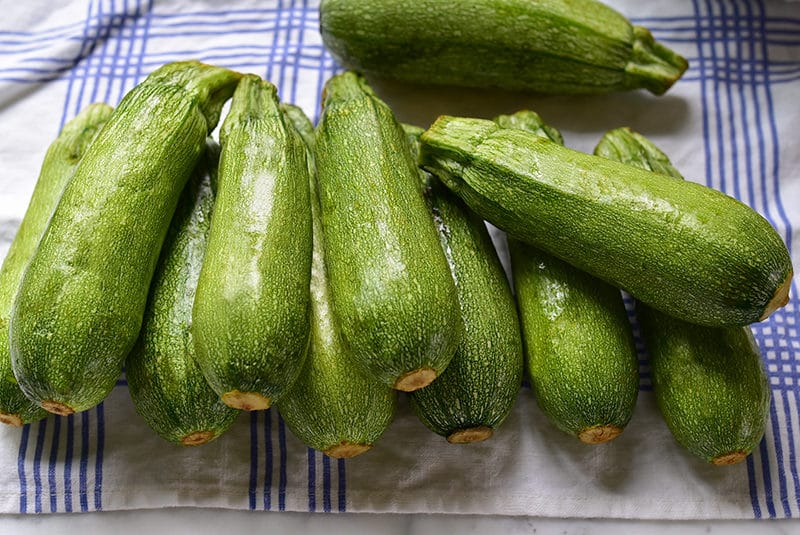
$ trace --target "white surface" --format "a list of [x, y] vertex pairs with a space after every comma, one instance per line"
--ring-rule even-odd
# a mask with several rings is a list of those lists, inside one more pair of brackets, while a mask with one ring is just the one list
[[40, 516], [0, 516], [0, 535], [30, 535], [44, 533], [63, 535], [131, 535], [168, 533], [172, 535], [198, 535], [226, 533], [254, 533], [320, 535], [440, 535], [448, 533], [483, 535], [508, 535], [525, 534], [548, 535], [622, 535], [628, 533], [640, 535], [662, 534], [695, 535], [714, 533], [729, 535], [751, 535], [756, 531], [761, 535], [795, 535], [800, 532], [800, 520], [744, 521], [670, 521], [654, 522], [631, 520], [627, 521], [546, 519], [530, 517], [476, 516], [472, 515], [324, 514], [299, 513], [251, 512], [207, 509], [167, 509], [161, 510], [98, 512], [74, 515]]

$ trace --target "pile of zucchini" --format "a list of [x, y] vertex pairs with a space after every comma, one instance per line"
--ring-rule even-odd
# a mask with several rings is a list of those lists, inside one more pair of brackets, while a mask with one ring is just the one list
[[[787, 247], [768, 222], [749, 207], [717, 191], [682, 179], [664, 154], [639, 134], [623, 128], [606, 133], [591, 156], [564, 147], [560, 133], [528, 110], [490, 120], [442, 116], [426, 130], [401, 124], [360, 73], [349, 71], [331, 78], [324, 88], [322, 113], [316, 128], [298, 107], [280, 101], [275, 86], [258, 77], [194, 61], [164, 64], [124, 97], [116, 110], [93, 104], [67, 124], [48, 152], [27, 213], [0, 272], [0, 386], [0, 420], [13, 426], [90, 409], [105, 399], [124, 367], [136, 411], [163, 439], [186, 446], [207, 443], [228, 430], [240, 412], [277, 407], [294, 434], [307, 445], [334, 457], [353, 457], [371, 448], [393, 421], [398, 391], [407, 392], [413, 411], [428, 428], [455, 444], [487, 440], [510, 414], [526, 368], [539, 406], [556, 427], [591, 445], [618, 437], [630, 420], [638, 392], [638, 361], [620, 288], [633, 295], [651, 359], [656, 400], [673, 434], [689, 451], [716, 465], [740, 462], [763, 436], [770, 390], [749, 325], [786, 304], [793, 271]], [[686, 66], [667, 51], [593, 3], [585, 2], [583, 17], [568, 21], [566, 2], [541, 2], [551, 10], [534, 17], [547, 27], [572, 31], [596, 20], [616, 21], [589, 39], [618, 47], [617, 67], [596, 66], [609, 76], [577, 87], [578, 92], [644, 87], [663, 93], [668, 62], [674, 82]], [[321, 3], [323, 36], [350, 57], [373, 57], [362, 47], [376, 39], [341, 17], [374, 6], [375, 29], [389, 32], [394, 11], [450, 9], [455, 3], [351, 2], [328, 0]], [[464, 47], [433, 47], [444, 59], [460, 54], [477, 58], [509, 45], [464, 39]], [[488, 233], [485, 220], [508, 233], [514, 292]], [[478, 31], [467, 24], [478, 12], [494, 23], [486, 1], [466, 3], [477, 11], [459, 23], [468, 37]], [[546, 54], [534, 64], [556, 62], [561, 72], [585, 59]], [[382, 45], [403, 48], [409, 29], [400, 24]], [[550, 71], [553, 92], [571, 84]], [[437, 67], [438, 83], [461, 83]], [[230, 99], [217, 142], [210, 137]], [[532, 2], [509, 2], [509, 10], [534, 9]], [[429, 35], [421, 37], [419, 53], [432, 51]], [[499, 65], [490, 80], [510, 78]], [[401, 68], [382, 62], [393, 73], [418, 72]], [[398, 59], [379, 46], [374, 53]]]

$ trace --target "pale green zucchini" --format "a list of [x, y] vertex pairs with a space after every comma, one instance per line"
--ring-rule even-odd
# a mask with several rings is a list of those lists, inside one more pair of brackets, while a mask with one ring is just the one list
[[195, 360], [191, 328], [191, 316], [197, 282], [202, 264], [213, 214], [214, 192], [220, 147], [209, 137], [205, 154], [185, 187], [170, 225], [153, 279], [139, 339], [126, 361], [125, 369], [131, 397], [137, 412], [156, 433], [167, 441], [186, 446], [201, 445], [217, 438], [231, 427], [240, 412], [225, 405], [207, 382]]
[[502, 128], [490, 121], [442, 116], [422, 136], [421, 164], [436, 174], [478, 214], [512, 236], [628, 292], [646, 304], [687, 321], [714, 326], [744, 325], [761, 320], [786, 303], [792, 276], [791, 260], [786, 245], [769, 222], [748, 206], [716, 190], [688, 181], [668, 181], [659, 174], [569, 149], [527, 131]]
[[[636, 309], [643, 337], [649, 353], [654, 393], [659, 408], [676, 440], [691, 453], [713, 464], [725, 465], [739, 463], [758, 445], [765, 431], [769, 411], [770, 389], [757, 344], [749, 327], [711, 328], [684, 322], [637, 302]], [[665, 180], [682, 179], [665, 154], [645, 137], [625, 127], [607, 132], [595, 148], [595, 154], [666, 175]]]
[[312, 124], [299, 107], [283, 104], [283, 109], [305, 141], [309, 149], [310, 187], [314, 246], [311, 276], [311, 331], [309, 355], [294, 385], [276, 404], [288, 427], [304, 444], [335, 458], [349, 458], [364, 453], [372, 447], [392, 422], [395, 410], [396, 392], [390, 387], [362, 373], [354, 361], [342, 339], [336, 316], [332, 309], [325, 265], [325, 256], [322, 238], [322, 226], [314, 162], [314, 130]]
[[86, 107], [74, 118], [66, 123], [56, 139], [48, 148], [27, 209], [0, 269], [0, 422], [17, 426], [43, 419], [48, 413], [23, 394], [13, 373], [9, 343], [9, 327], [12, 304], [26, 267], [36, 248], [68, 181], [72, 176], [78, 163], [97, 133], [109, 118], [113, 109], [106, 104], [96, 103]]
[[[632, 417], [639, 388], [638, 359], [630, 325], [620, 290], [548, 254], [510, 237], [509, 246], [515, 288], [525, 346], [525, 356], [533, 390], [539, 407], [556, 427], [588, 444], [606, 443], [620, 435]], [[510, 116], [500, 116], [494, 120], [503, 127], [523, 129], [562, 144], [561, 133], [546, 124], [532, 111], [522, 111]]]
[[222, 124], [220, 138], [222, 147], [216, 205], [205, 257], [199, 279], [193, 313], [193, 332], [197, 361], [209, 383], [228, 406], [243, 410], [265, 409], [287, 391], [296, 378], [306, 357], [309, 338], [309, 291], [312, 251], [311, 213], [308, 188], [309, 174], [305, 143], [280, 110], [276, 87], [255, 75], [247, 75], [242, 78], [233, 97], [230, 111]]
[[546, 93], [597, 93], [644, 88], [661, 95], [681, 76], [688, 66], [685, 59], [654, 39], [647, 29], [633, 25], [621, 14], [596, 0], [342, 0], [322, 0], [320, 7], [320, 29], [324, 43], [338, 61], [347, 67], [368, 74], [410, 82], [476, 87], [497, 87]]
[[330, 79], [326, 85], [323, 111], [316, 133], [317, 167], [326, 260], [332, 301], [344, 340], [363, 369], [384, 383], [400, 390], [412, 391], [427, 385], [444, 370], [454, 353], [463, 329], [461, 322], [457, 292], [436, 232], [422, 197], [416, 165], [411, 156], [407, 139], [388, 106], [377, 97], [363, 78], [350, 71]]
[[57, 207], [23, 279], [13, 307], [11, 319], [11, 352], [14, 372], [25, 395], [49, 411], [63, 415], [85, 410], [101, 402], [115, 385], [125, 359], [138, 337], [150, 284], [164, 238], [181, 192], [203, 150], [207, 134], [215, 127], [222, 108], [240, 75], [226, 69], [193, 62], [176, 62], [158, 68], [124, 98], [82, 158]]
[[[521, 385], [523, 369], [522, 341], [515, 303], [506, 275], [483, 220], [473, 213], [432, 175], [420, 170], [427, 205], [438, 230], [441, 246], [446, 255], [457, 290], [465, 330], [454, 356], [443, 373], [431, 384], [410, 394], [411, 409], [427, 427], [452, 443], [472, 443], [490, 438], [508, 416], [517, 398]], [[405, 128], [412, 145], [412, 154], [417, 153], [418, 137], [423, 131]]]

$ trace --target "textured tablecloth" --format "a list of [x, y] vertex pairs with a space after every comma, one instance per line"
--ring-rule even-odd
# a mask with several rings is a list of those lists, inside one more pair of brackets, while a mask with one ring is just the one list
[[[556, 430], [541, 414], [528, 387], [523, 386], [513, 413], [490, 441], [466, 446], [450, 445], [417, 422], [402, 397], [397, 419], [371, 452], [349, 461], [331, 459], [304, 447], [291, 435], [276, 410], [242, 415], [228, 434], [200, 448], [182, 449], [158, 438], [134, 411], [123, 375], [109, 398], [95, 409], [67, 417], [52, 417], [24, 428], [0, 428], [0, 512], [38, 513], [183, 506], [306, 511], [435, 512], [582, 517], [655, 518], [721, 518], [794, 517], [800, 515], [798, 382], [800, 378], [797, 283], [793, 284], [791, 303], [754, 328], [770, 378], [773, 394], [765, 439], [747, 461], [732, 467], [711, 467], [690, 456], [675, 443], [654, 405], [646, 356], [641, 354], [641, 390], [635, 415], [622, 437], [606, 445], [586, 446]], [[796, 132], [800, 114], [800, 3], [787, 1], [711, 0], [652, 2], [617, 0], [609, 3], [689, 59], [690, 67], [681, 81], [662, 98], [639, 92], [593, 97], [536, 97], [502, 92], [420, 88], [375, 81], [376, 90], [394, 107], [400, 119], [426, 126], [440, 113], [488, 117], [529, 106], [562, 131], [569, 146], [589, 152], [606, 129], [628, 125], [648, 136], [664, 150], [686, 177], [736, 196], [768, 218], [789, 245], [795, 267], [800, 265], [800, 157]], [[262, 75], [277, 85], [282, 97], [317, 117], [323, 81], [340, 69], [321, 45], [316, 1], [280, 1], [29, 0], [3, 3], [0, 24], [0, 253], [2, 258], [26, 208], [45, 150], [64, 123], [91, 101], [115, 103], [150, 72], [164, 62], [192, 58]]]

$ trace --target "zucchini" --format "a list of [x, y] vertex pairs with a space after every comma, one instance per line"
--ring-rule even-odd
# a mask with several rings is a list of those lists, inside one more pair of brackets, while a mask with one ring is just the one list
[[[508, 239], [517, 301], [525, 346], [525, 357], [534, 394], [541, 410], [556, 427], [588, 444], [595, 444], [610, 441], [622, 433], [632, 416], [638, 394], [639, 380], [637, 353], [627, 313], [619, 290], [552, 256], [514, 239]], [[497, 117], [496, 122], [504, 127], [524, 129], [562, 144], [562, 137], [558, 131], [546, 125], [535, 112], [525, 111], [513, 115]]]
[[628, 292], [650, 306], [683, 320], [713, 326], [737, 326], [762, 320], [787, 302], [793, 272], [787, 247], [773, 227], [762, 216], [744, 204], [716, 190], [692, 182], [664, 180], [661, 175], [596, 156], [580, 153], [526, 131], [502, 128], [490, 121], [442, 116], [422, 136], [421, 164], [436, 174], [479, 215], [512, 236]]
[[306, 357], [309, 338], [309, 291], [312, 249], [311, 215], [308, 190], [309, 172], [304, 142], [282, 113], [275, 86], [255, 75], [245, 75], [238, 86], [220, 133], [221, 147], [217, 199], [206, 252], [198, 283], [193, 312], [193, 333], [197, 360], [209, 384], [229, 407], [245, 410], [262, 410], [286, 392], [296, 378]]
[[656, 94], [663, 94], [689, 67], [685, 59], [653, 38], [646, 28], [634, 26], [620, 13], [595, 0], [461, 0], [322, 0], [320, 7], [320, 29], [324, 43], [338, 61], [347, 67], [368, 74], [410, 82], [475, 87], [489, 87], [557, 94], [600, 93], [645, 88]]
[[126, 373], [130, 394], [136, 410], [150, 428], [167, 441], [186, 446], [201, 445], [219, 437], [233, 424], [239, 412], [226, 406], [208, 384], [195, 360], [191, 329], [191, 316], [197, 282], [202, 263], [212, 218], [219, 146], [209, 138], [206, 151], [184, 189], [168, 231], [152, 283], [139, 339], [126, 361]]
[[[718, 465], [734, 464], [743, 460], [759, 443], [765, 431], [770, 401], [770, 389], [757, 344], [749, 327], [713, 328], [696, 325], [676, 319], [637, 302], [636, 309], [644, 341], [649, 353], [654, 394], [658, 406], [672, 434], [685, 449], [708, 462]], [[595, 154], [666, 175], [665, 180], [683, 178], [666, 156], [644, 136], [625, 128], [607, 132], [595, 149]]]
[[[442, 249], [445, 253], [458, 293], [462, 319], [465, 329], [454, 356], [443, 373], [431, 384], [410, 394], [411, 408], [420, 420], [433, 432], [445, 437], [449, 443], [469, 443], [489, 439], [511, 411], [520, 389], [523, 371], [522, 342], [515, 302], [507, 278], [484, 221], [473, 213], [432, 175], [420, 170], [427, 204], [438, 231]], [[415, 146], [422, 131], [405, 130]]]
[[417, 169], [404, 133], [388, 106], [377, 97], [362, 77], [351, 71], [330, 78], [326, 85], [322, 115], [316, 130], [317, 167], [326, 260], [333, 307], [338, 317], [343, 337], [362, 369], [386, 384], [400, 390], [411, 391], [427, 385], [444, 370], [454, 353], [463, 329], [456, 290], [434, 226], [423, 200]]
[[277, 402], [277, 407], [290, 430], [307, 446], [321, 451], [333, 458], [350, 458], [368, 451], [389, 426], [395, 414], [396, 391], [380, 382], [363, 374], [352, 362], [352, 357], [342, 339], [337, 320], [331, 306], [322, 239], [322, 226], [313, 157], [314, 137], [313, 126], [301, 109], [291, 105], [283, 105], [284, 111], [303, 137], [309, 150], [310, 184], [313, 237], [313, 253], [311, 283], [311, 324], [310, 351], [298, 378], [287, 394]]
[[96, 103], [86, 107], [73, 119], [66, 123], [56, 139], [48, 148], [29, 205], [0, 269], [0, 422], [17, 426], [43, 419], [48, 413], [23, 394], [13, 373], [8, 337], [10, 317], [13, 301], [28, 262], [35, 251], [41, 237], [66, 185], [87, 148], [112, 113], [112, 108], [106, 104]]
[[25, 395], [50, 412], [63, 415], [86, 410], [100, 403], [115, 385], [125, 359], [138, 337], [150, 284], [164, 238], [180, 194], [204, 148], [206, 135], [213, 129], [239, 75], [226, 69], [193, 62], [178, 62], [161, 66], [125, 96], [79, 163], [28, 266], [13, 306], [11, 321], [11, 351], [14, 372]]

